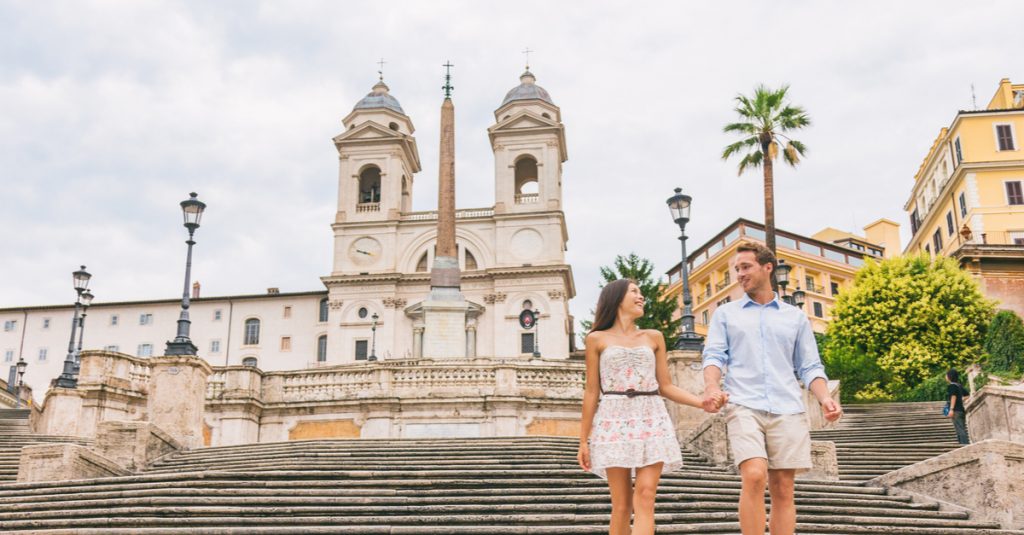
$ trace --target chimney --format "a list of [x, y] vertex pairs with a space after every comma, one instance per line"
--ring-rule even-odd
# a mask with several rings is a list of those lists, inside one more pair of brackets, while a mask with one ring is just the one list
[[200, 290], [201, 286], [199, 281], [195, 281], [192, 286], [192, 299], [198, 299], [200, 296]]
[[277, 294], [281, 293], [280, 292], [278, 287], [269, 287], [271, 288], [267, 288], [267, 293], [272, 295]]

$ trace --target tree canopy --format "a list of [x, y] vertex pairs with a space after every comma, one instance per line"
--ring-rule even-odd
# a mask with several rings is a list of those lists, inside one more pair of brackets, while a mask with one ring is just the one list
[[[621, 278], [633, 279], [636, 283], [645, 299], [644, 316], [638, 319], [636, 323], [641, 329], [657, 329], [664, 335], [670, 347], [678, 332], [682, 320], [671, 318], [679, 307], [677, 300], [663, 295], [664, 286], [660, 278], [654, 279], [654, 265], [648, 259], [640, 257], [634, 253], [616, 256], [612, 266], [601, 266], [600, 271], [603, 281], [600, 287]], [[592, 320], [582, 320], [581, 324], [583, 328], [583, 338], [592, 326]], [[593, 309], [591, 315], [595, 314]]]

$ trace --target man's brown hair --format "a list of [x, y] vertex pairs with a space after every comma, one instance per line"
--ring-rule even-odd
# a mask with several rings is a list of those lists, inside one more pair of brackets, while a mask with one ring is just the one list
[[776, 257], [766, 246], [757, 242], [745, 241], [740, 243], [736, 250], [737, 254], [743, 252], [750, 252], [754, 253], [756, 260], [760, 265], [771, 264], [774, 270], [776, 263]]

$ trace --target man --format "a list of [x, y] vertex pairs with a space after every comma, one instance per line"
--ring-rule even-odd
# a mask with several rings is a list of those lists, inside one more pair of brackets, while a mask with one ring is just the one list
[[797, 376], [817, 398], [828, 421], [836, 421], [842, 414], [841, 406], [829, 395], [826, 378], [808, 318], [800, 309], [782, 302], [772, 289], [771, 281], [776, 260], [771, 251], [759, 243], [745, 242], [738, 247], [734, 263], [737, 279], [746, 294], [742, 299], [719, 306], [712, 317], [703, 354], [705, 390], [703, 401], [705, 410], [716, 413], [720, 408], [720, 383], [725, 369], [724, 387], [730, 402], [725, 409], [729, 441], [742, 481], [739, 511], [742, 535], [764, 535], [766, 520], [764, 489], [768, 486], [772, 502], [770, 528], [771, 535], [794, 535], [796, 519], [794, 492], [795, 474], [812, 468], [810, 435]]

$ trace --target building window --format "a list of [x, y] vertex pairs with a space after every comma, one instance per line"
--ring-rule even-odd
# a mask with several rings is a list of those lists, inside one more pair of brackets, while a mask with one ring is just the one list
[[1011, 244], [1018, 245], [1024, 245], [1024, 231], [1010, 231], [1009, 234], [1009, 240]]
[[960, 210], [961, 217], [967, 217], [967, 209], [966, 204], [965, 193], [961, 192], [959, 196], [959, 200]]
[[947, 230], [949, 236], [952, 236], [954, 234], [955, 230], [954, 220], [952, 211], [948, 211], [946, 216]]
[[118, 352], [119, 350], [119, 346], [117, 345], [106, 345], [108, 346], [104, 346], [104, 351], [114, 352]]
[[364, 307], [363, 307], [358, 310], [357, 314], [360, 319], [364, 319], [366, 318], [368, 314], [368, 310]]
[[139, 321], [139, 325], [148, 325], [152, 324], [153, 316], [150, 312], [145, 314], [140, 314]]
[[210, 343], [210, 353], [219, 353], [220, 351], [220, 340], [212, 340]]
[[379, 203], [381, 198], [381, 170], [373, 165], [360, 172], [359, 185], [360, 195], [359, 202], [364, 204], [371, 203]]
[[1000, 151], [1009, 151], [1016, 150], [1013, 133], [1013, 129], [1011, 124], [995, 124], [998, 149]]
[[322, 298], [319, 302], [318, 322], [327, 322], [328, 320], [329, 307], [327, 298]]
[[282, 336], [280, 344], [280, 351], [291, 351], [291, 336]]
[[110, 317], [110, 323], [109, 321], [110, 326], [117, 326], [119, 323], [119, 315], [113, 313]]
[[215, 309], [213, 312], [213, 321], [221, 321], [222, 317], [222, 310], [220, 309]]
[[814, 316], [819, 318], [823, 318], [823, 308], [822, 303], [818, 302], [814, 302], [813, 305], [813, 312]]
[[956, 161], [956, 165], [959, 165], [963, 160], [961, 144], [959, 136], [954, 141], [954, 148]]
[[838, 295], [840, 290], [840, 284], [837, 282], [831, 282], [831, 295], [834, 296]]
[[479, 269], [477, 260], [475, 258], [472, 253], [467, 250], [465, 253], [465, 269], [468, 271], [477, 270]]
[[916, 234], [920, 227], [920, 220], [917, 208], [911, 213], [910, 219], [912, 234]]
[[368, 340], [355, 340], [355, 360], [367, 360], [368, 352]]
[[15, 351], [10, 349], [5, 351], [5, 356], [4, 358], [5, 362], [9, 362], [13, 361], [14, 352]]
[[321, 335], [317, 341], [317, 362], [326, 362], [327, 352], [327, 335]]
[[292, 307], [290, 306], [284, 306], [283, 311], [283, 318], [291, 318], [292, 312]]
[[244, 326], [245, 328], [244, 345], [255, 345], [259, 344], [260, 328], [260, 320], [255, 318], [246, 319]]
[[521, 333], [521, 353], [526, 354], [533, 354], [535, 347], [535, 342], [534, 333]]
[[428, 255], [425, 251], [420, 258], [415, 269], [416, 272], [428, 272]]
[[47, 358], [48, 353], [48, 349], [46, 348], [40, 348], [38, 354], [38, 360], [41, 361], [45, 361]]
[[943, 249], [942, 242], [941, 231], [937, 228], [933, 235], [933, 243], [934, 249], [937, 254], [941, 253], [942, 247]]
[[257, 367], [258, 362], [256, 357], [245, 357], [242, 361], [242, 365], [248, 367]]
[[137, 355], [140, 357], [148, 357], [152, 356], [152, 352], [153, 348], [152, 344], [144, 343], [146, 344], [139, 344], [137, 348]]
[[17, 320], [6, 320], [4, 323], [4, 331], [6, 332], [10, 332], [16, 329], [17, 324]]
[[44, 329], [48, 329], [50, 328], [51, 320], [50, 318], [43, 318], [42, 327]]
[[1005, 183], [1008, 204], [1013, 205], [1024, 205], [1024, 192], [1022, 192], [1022, 185], [1021, 181], [1013, 181]]
[[710, 297], [712, 294], [712, 286], [710, 282], [707, 282], [705, 286], [705, 297]]
[[929, 245], [926, 244], [924, 248], [925, 253], [929, 255], [931, 254], [931, 250]]
[[813, 275], [805, 275], [805, 289], [810, 291], [814, 291], [816, 286], [815, 283], [815, 279]]
[[708, 310], [704, 310], [703, 312], [702, 310], [702, 321], [704, 325], [708, 325], [709, 323], [709, 312]]

